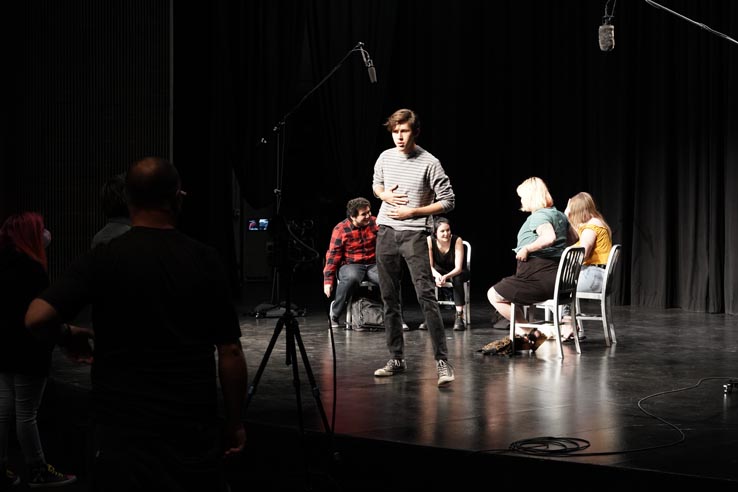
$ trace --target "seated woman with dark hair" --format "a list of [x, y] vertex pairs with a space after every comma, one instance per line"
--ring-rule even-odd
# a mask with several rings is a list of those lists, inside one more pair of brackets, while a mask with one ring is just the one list
[[[443, 287], [446, 282], [451, 282], [453, 286], [453, 296], [456, 312], [453, 329], [457, 331], [465, 331], [464, 314], [465, 299], [464, 290], [464, 284], [470, 277], [470, 273], [466, 266], [464, 245], [462, 237], [452, 234], [449, 220], [444, 217], [435, 217], [434, 222], [434, 235], [427, 237], [430, 263], [432, 272], [436, 286]], [[425, 329], [425, 322], [418, 328]]]

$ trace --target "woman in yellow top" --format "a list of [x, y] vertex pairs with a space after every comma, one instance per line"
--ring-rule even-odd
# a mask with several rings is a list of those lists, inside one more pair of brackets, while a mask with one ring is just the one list
[[575, 246], [582, 246], [586, 249], [584, 259], [576, 290], [582, 292], [601, 292], [604, 286], [605, 268], [612, 245], [612, 237], [611, 230], [601, 213], [597, 209], [596, 205], [591, 195], [586, 192], [580, 192], [569, 200], [565, 213], [571, 225], [575, 230], [579, 238]]

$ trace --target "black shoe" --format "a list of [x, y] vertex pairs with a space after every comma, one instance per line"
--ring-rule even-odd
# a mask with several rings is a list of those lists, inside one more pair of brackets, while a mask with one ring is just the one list
[[464, 331], [466, 328], [465, 322], [461, 316], [457, 316], [454, 322], [453, 330], [456, 331]]

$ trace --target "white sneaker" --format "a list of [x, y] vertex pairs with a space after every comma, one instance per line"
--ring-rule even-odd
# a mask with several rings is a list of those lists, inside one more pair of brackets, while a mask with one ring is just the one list
[[390, 359], [383, 368], [378, 369], [374, 372], [374, 376], [381, 377], [387, 377], [395, 375], [395, 374], [404, 372], [406, 369], [406, 363], [404, 359], [400, 360], [396, 359]]
[[455, 380], [454, 372], [452, 366], [445, 360], [437, 360], [437, 366], [438, 380], [437, 385], [440, 387], [444, 386], [450, 383]]

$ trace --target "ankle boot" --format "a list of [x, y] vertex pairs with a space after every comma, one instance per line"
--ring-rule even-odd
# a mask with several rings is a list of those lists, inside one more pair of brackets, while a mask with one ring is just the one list
[[457, 312], [456, 314], [456, 318], [454, 322], [453, 330], [456, 331], [462, 331], [466, 329], [465, 323], [463, 317], [463, 312]]

